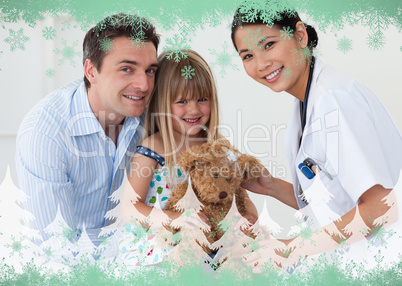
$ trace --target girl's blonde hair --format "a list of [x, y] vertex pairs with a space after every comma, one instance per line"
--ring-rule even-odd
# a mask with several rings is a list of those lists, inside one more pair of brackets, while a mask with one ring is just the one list
[[[168, 59], [167, 55], [173, 51], [165, 51], [158, 57], [159, 67], [156, 74], [155, 87], [147, 110], [144, 135], [149, 136], [159, 131], [163, 139], [165, 154], [165, 165], [168, 172], [166, 177], [168, 182], [174, 186], [177, 182], [176, 169], [176, 154], [178, 150], [174, 136], [172, 120], [171, 104], [176, 100], [178, 95], [181, 95], [181, 100], [198, 99], [206, 98], [210, 103], [210, 118], [206, 125], [206, 130], [201, 130], [201, 136], [209, 140], [216, 140], [220, 138], [218, 130], [219, 122], [218, 102], [216, 84], [211, 70], [207, 63], [199, 54], [192, 50], [183, 50], [182, 52], [187, 54], [187, 58], [181, 58], [178, 63], [173, 59]], [[186, 70], [188, 73], [186, 77]]]

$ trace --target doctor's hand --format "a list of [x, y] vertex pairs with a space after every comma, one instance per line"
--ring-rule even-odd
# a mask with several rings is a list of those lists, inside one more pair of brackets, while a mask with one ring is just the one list
[[244, 183], [241, 184], [242, 187], [252, 192], [259, 194], [270, 195], [270, 191], [273, 187], [274, 182], [274, 178], [272, 176], [266, 168], [264, 168], [261, 173], [261, 175], [256, 181]]

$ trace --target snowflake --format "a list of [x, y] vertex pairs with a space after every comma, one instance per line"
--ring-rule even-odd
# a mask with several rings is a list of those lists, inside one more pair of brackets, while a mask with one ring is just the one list
[[144, 36], [143, 37], [141, 33], [140, 35], [134, 36], [133, 36], [129, 39], [133, 40], [131, 42], [131, 47], [133, 47], [137, 50], [141, 50], [145, 45]]
[[290, 51], [294, 54], [299, 54], [300, 56], [301, 57], [297, 60], [296, 65], [302, 64], [303, 60], [307, 60], [309, 65], [313, 64], [311, 59], [313, 54], [312, 53], [311, 49], [309, 47], [305, 47], [299, 50], [297, 48]]
[[46, 68], [45, 74], [47, 77], [52, 78], [55, 76], [55, 70], [52, 68], [48, 68], [47, 70]]
[[10, 44], [10, 51], [13, 51], [18, 48], [22, 50], [26, 50], [25, 49], [24, 43], [28, 41], [30, 38], [26, 36], [23, 35], [23, 28], [21, 28], [17, 31], [12, 30], [14, 29], [9, 29], [10, 36], [9, 37], [4, 39], [5, 42]]
[[64, 64], [64, 60], [69, 60], [71, 65], [74, 67], [75, 67], [74, 58], [75, 56], [79, 56], [81, 54], [73, 49], [77, 46], [78, 42], [78, 40], [73, 42], [71, 46], [67, 46], [66, 40], [64, 38], [62, 41], [63, 47], [61, 50], [57, 49], [54, 52], [62, 55], [62, 57], [59, 61], [59, 65]]
[[387, 230], [384, 226], [388, 221], [388, 218], [382, 220], [382, 221], [383, 222], [374, 224], [373, 225], [374, 220], [375, 219], [369, 218], [369, 222], [373, 224], [371, 230], [371, 233], [369, 242], [369, 246], [381, 246], [387, 248], [387, 243], [386, 239], [387, 239], [393, 236], [393, 235], [397, 233], [391, 229]]
[[63, 222], [59, 220], [58, 224], [61, 229], [61, 232], [55, 233], [55, 236], [59, 238], [62, 238], [62, 245], [65, 246], [66, 246], [68, 240], [73, 240], [75, 232]]
[[294, 13], [289, 7], [288, 3], [285, 1], [244, 1], [240, 6], [240, 12], [245, 15], [241, 18], [244, 22], [253, 23], [258, 18], [262, 19], [267, 25], [272, 27], [274, 20], [281, 20], [281, 12], [286, 11], [289, 15], [294, 15]]
[[246, 38], [242, 39], [243, 42], [248, 43], [248, 49], [251, 50], [255, 48], [253, 47], [256, 47], [261, 50], [262, 49], [261, 42], [265, 41], [266, 38], [265, 37], [261, 37], [261, 29], [259, 28], [254, 32], [249, 29], [247, 29], [247, 33], [248, 35]]
[[25, 24], [28, 24], [28, 26], [34, 28], [36, 25], [36, 21], [39, 21], [44, 20], [44, 16], [40, 13], [34, 9], [25, 9], [25, 10], [22, 14], [22, 20], [24, 20]]
[[184, 36], [194, 35], [196, 30], [196, 28], [194, 24], [190, 22], [180, 21], [178, 24], [178, 28], [181, 35]]
[[62, 232], [61, 236], [67, 239], [68, 240], [72, 240], [74, 237], [74, 232], [71, 228], [67, 227], [64, 227]]
[[314, 231], [311, 228], [312, 224], [313, 224], [312, 220], [308, 220], [307, 223], [307, 224], [303, 221], [304, 222], [297, 221], [297, 225], [298, 231], [294, 233], [293, 234], [300, 237], [302, 239], [300, 243], [300, 246], [304, 246], [304, 242], [308, 240], [309, 240], [311, 245], [315, 245], [315, 240], [314, 242], [313, 236], [319, 233], [321, 231], [318, 229]]
[[217, 9], [213, 9], [213, 11], [208, 12], [206, 11], [203, 18], [202, 23], [211, 27], [215, 27], [222, 24], [222, 19], [226, 17], [222, 12], [223, 11], [218, 11]]
[[337, 50], [338, 50], [344, 53], [344, 54], [349, 51], [352, 50], [352, 40], [349, 39], [344, 36], [344, 37], [340, 38], [342, 39], [337, 40]]
[[177, 233], [172, 233], [171, 237], [170, 238], [171, 243], [174, 245], [178, 244], [183, 238], [181, 232], [175, 232]]
[[106, 37], [102, 39], [101, 38], [99, 45], [100, 43], [100, 50], [104, 52], [105, 53], [107, 53], [115, 49], [113, 45], [114, 41], [107, 37]]
[[152, 231], [143, 227], [142, 225], [136, 222], [134, 226], [133, 224], [130, 232], [132, 232], [137, 239], [143, 239], [151, 234]]
[[284, 27], [283, 30], [280, 30], [281, 34], [280, 37], [283, 37], [284, 40], [290, 39], [289, 40], [294, 36], [293, 31], [294, 30], [289, 27]]
[[260, 245], [259, 241], [253, 240], [252, 240], [250, 244], [249, 243], [248, 247], [252, 252], [257, 251], [260, 249]]
[[397, 22], [391, 17], [389, 15], [384, 9], [377, 9], [371, 8], [363, 10], [356, 14], [350, 17], [351, 24], [360, 24], [365, 27], [369, 27], [372, 34], [381, 33], [381, 34], [391, 25]]
[[17, 22], [20, 18], [20, 11], [16, 9], [12, 9], [14, 10], [9, 11], [5, 18], [5, 22]]
[[186, 39], [184, 37], [180, 38], [181, 37], [177, 34], [173, 35], [173, 39], [168, 37], [167, 42], [168, 45], [163, 48], [165, 51], [169, 51], [166, 56], [169, 60], [173, 58], [174, 56], [174, 61], [179, 63], [181, 58], [187, 58], [188, 56], [186, 52], [186, 50], [190, 50], [190, 46], [186, 43]]
[[367, 43], [370, 49], [374, 50], [378, 50], [383, 47], [384, 43], [385, 43], [384, 40], [383, 33], [381, 32], [373, 32], [375, 33], [371, 33], [367, 38]]
[[42, 30], [42, 36], [47, 40], [52, 40], [54, 38], [56, 34], [55, 35], [56, 30], [53, 27], [49, 26], [50, 27], [46, 27], [44, 28], [46, 29]]
[[42, 249], [44, 250], [45, 257], [50, 258], [54, 257], [53, 250], [49, 247], [50, 248], [46, 248]]
[[189, 210], [185, 210], [184, 215], [186, 218], [190, 218], [192, 216], [192, 212]]
[[283, 72], [285, 76], [289, 77], [293, 74], [292, 73], [291, 69], [286, 68], [286, 70], [285, 68]]
[[192, 79], [192, 78], [195, 74], [195, 69], [191, 67], [191, 65], [187, 66], [184, 66], [184, 69], [180, 70], [182, 71], [182, 74], [180, 74], [186, 78], [184, 79]]
[[375, 257], [374, 258], [376, 259], [374, 259], [377, 263], [377, 268], [382, 268], [382, 266], [381, 266], [384, 259], [384, 257], [385, 256], [381, 255], [381, 250], [378, 250], [378, 254], [373, 256]]
[[20, 239], [21, 240], [16, 240], [14, 236], [11, 236], [12, 244], [10, 244], [4, 245], [7, 247], [12, 249], [11, 256], [14, 256], [15, 253], [18, 253], [19, 257], [22, 258], [23, 258], [22, 250], [30, 248], [28, 247], [30, 246], [24, 245], [22, 244], [23, 238], [22, 236]]
[[140, 37], [143, 39], [145, 38], [140, 36], [142, 35], [143, 36], [145, 35], [145, 31], [149, 29], [150, 28], [150, 24], [146, 19], [142, 17], [142, 15], [146, 15], [145, 11], [137, 11], [137, 15], [136, 13], [137, 18], [130, 18], [128, 22], [129, 22], [129, 24], [137, 30], [138, 37]]
[[228, 50], [228, 45], [226, 40], [222, 46], [222, 51], [218, 53], [213, 49], [209, 49], [209, 50], [211, 54], [216, 56], [216, 62], [210, 64], [213, 69], [215, 66], [219, 66], [221, 68], [220, 70], [220, 74], [222, 78], [226, 73], [226, 68], [231, 68], [234, 70], [238, 70], [238, 68], [236, 64], [232, 63], [232, 58], [237, 57], [237, 53], [229, 53]]

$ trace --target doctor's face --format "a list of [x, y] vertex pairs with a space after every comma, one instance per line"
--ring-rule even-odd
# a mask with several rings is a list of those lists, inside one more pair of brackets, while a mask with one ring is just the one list
[[282, 30], [274, 26], [271, 28], [263, 24], [247, 25], [237, 29], [234, 35], [235, 42], [246, 72], [249, 76], [258, 82], [268, 87], [275, 92], [285, 91], [291, 94], [297, 98], [303, 100], [308, 78], [308, 62], [309, 54], [307, 46], [308, 37], [303, 24], [299, 21], [296, 26], [296, 31], [288, 32], [290, 28]]

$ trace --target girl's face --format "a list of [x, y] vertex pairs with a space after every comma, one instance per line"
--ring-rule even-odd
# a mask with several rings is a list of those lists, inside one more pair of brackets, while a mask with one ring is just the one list
[[285, 91], [303, 101], [308, 79], [308, 60], [310, 56], [307, 46], [307, 33], [303, 24], [299, 21], [296, 26], [296, 31], [291, 31], [288, 27], [281, 29], [276, 28], [275, 26], [271, 28], [263, 24], [247, 25], [237, 29], [234, 36], [236, 44], [246, 72], [249, 76], [258, 82], [268, 87], [275, 92]]
[[191, 137], [198, 137], [200, 133], [203, 128], [208, 122], [210, 118], [211, 107], [210, 106], [210, 100], [205, 98], [198, 99], [194, 98], [192, 100], [190, 96], [187, 96], [184, 100], [180, 93], [176, 98], [171, 104], [172, 122], [174, 132], [179, 135], [185, 135]]

